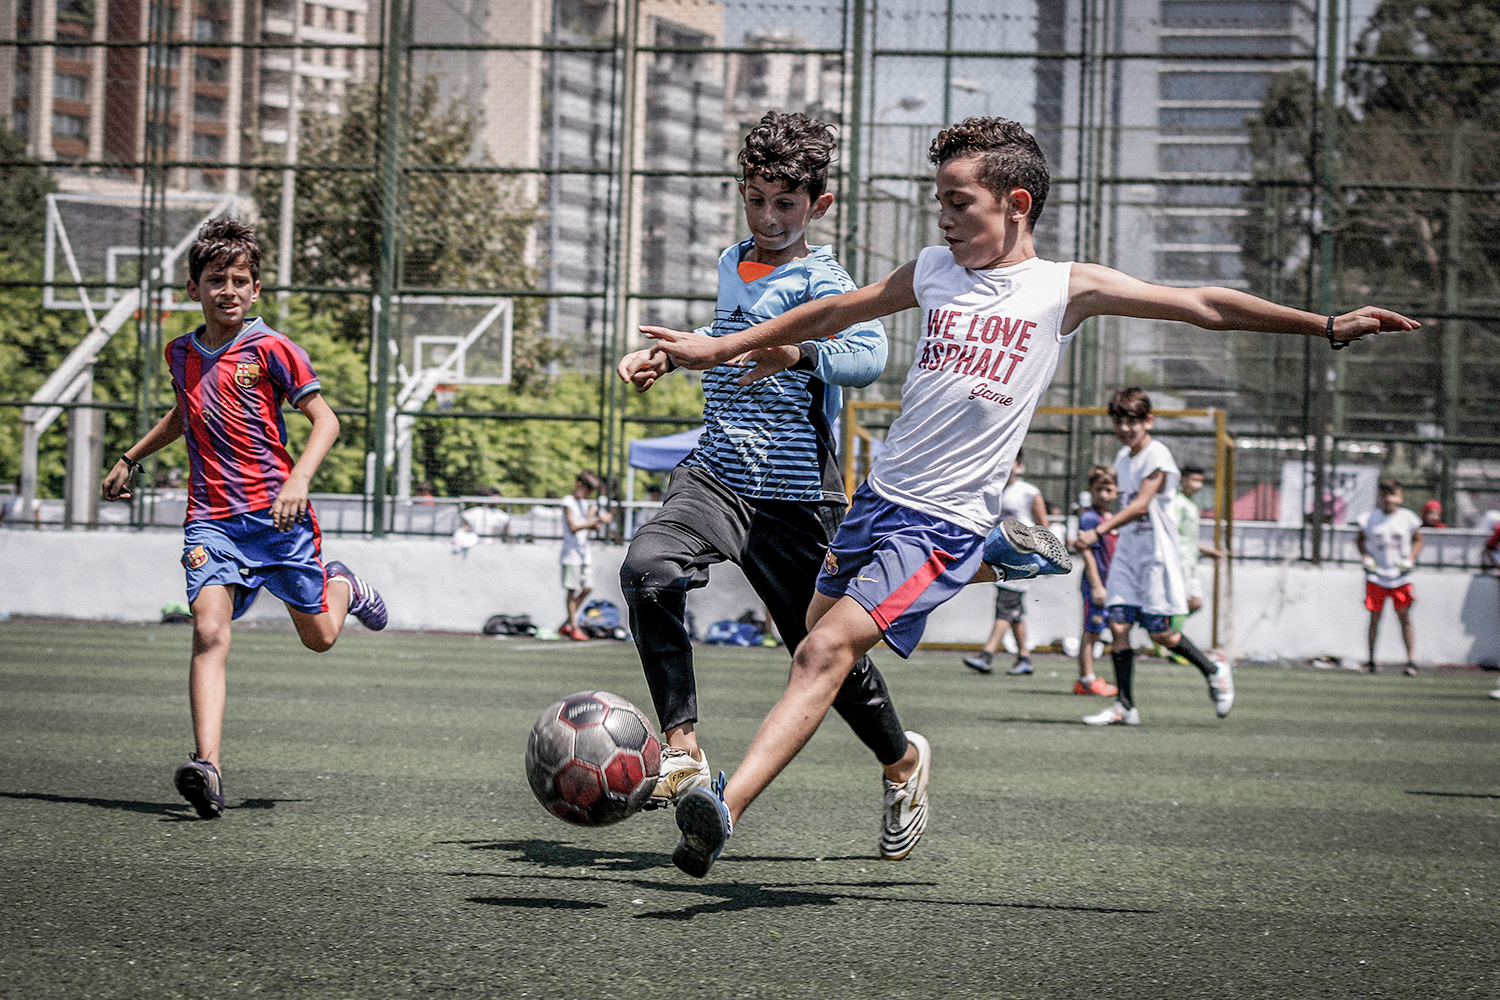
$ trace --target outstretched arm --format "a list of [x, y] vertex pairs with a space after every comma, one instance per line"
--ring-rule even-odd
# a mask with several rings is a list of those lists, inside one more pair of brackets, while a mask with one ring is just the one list
[[[1150, 284], [1103, 265], [1076, 263], [1072, 268], [1069, 289], [1069, 305], [1064, 318], [1063, 333], [1072, 332], [1084, 319], [1102, 314], [1185, 322], [1210, 330], [1234, 330], [1325, 337], [1328, 317], [1281, 305], [1238, 290], [1219, 287], [1179, 288]], [[1368, 334], [1418, 329], [1420, 323], [1393, 311], [1373, 306], [1366, 306], [1334, 318], [1333, 339], [1347, 342]]]
[[748, 352], [765, 348], [789, 346], [834, 335], [848, 327], [917, 306], [912, 279], [916, 262], [909, 262], [881, 280], [850, 292], [816, 299], [746, 330], [716, 338], [701, 338], [679, 332], [644, 326], [643, 332], [669, 354], [677, 364], [692, 368], [714, 367]]

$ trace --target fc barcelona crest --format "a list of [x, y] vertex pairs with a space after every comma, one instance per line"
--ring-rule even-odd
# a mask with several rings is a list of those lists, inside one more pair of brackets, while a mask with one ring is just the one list
[[260, 378], [262, 369], [258, 363], [250, 362], [241, 362], [236, 364], [234, 379], [237, 385], [247, 388], [253, 388]]
[[189, 569], [196, 569], [202, 567], [208, 560], [208, 555], [204, 546], [198, 545], [191, 550], [184, 559], [185, 566]]

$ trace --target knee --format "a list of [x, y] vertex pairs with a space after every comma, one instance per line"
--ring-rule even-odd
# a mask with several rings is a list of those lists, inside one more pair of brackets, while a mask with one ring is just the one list
[[644, 601], [654, 602], [660, 599], [661, 593], [677, 582], [681, 575], [677, 567], [665, 559], [628, 555], [621, 566], [619, 577], [622, 593], [629, 604], [634, 605]]
[[854, 660], [852, 649], [840, 638], [821, 633], [815, 629], [797, 645], [792, 668], [793, 675], [808, 679], [813, 679], [828, 676], [837, 676], [840, 682], [852, 667]]
[[326, 629], [320, 629], [314, 634], [304, 634], [300, 636], [302, 642], [305, 647], [315, 652], [325, 652], [332, 648], [337, 638], [337, 633], [329, 634]]
[[195, 650], [204, 651], [229, 646], [231, 630], [229, 621], [207, 616], [195, 616], [193, 624], [193, 642]]

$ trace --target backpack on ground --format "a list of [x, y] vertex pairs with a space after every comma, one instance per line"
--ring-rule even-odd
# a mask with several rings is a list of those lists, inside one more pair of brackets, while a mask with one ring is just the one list
[[520, 635], [533, 636], [537, 633], [537, 629], [529, 615], [513, 615], [496, 614], [487, 619], [482, 628], [483, 633], [487, 635], [516, 636]]

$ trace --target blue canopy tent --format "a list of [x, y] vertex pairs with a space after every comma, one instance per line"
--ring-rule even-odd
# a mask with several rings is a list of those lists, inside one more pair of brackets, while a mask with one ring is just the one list
[[[695, 447], [703, 430], [702, 426], [689, 430], [661, 437], [632, 441], [629, 447], [629, 458], [626, 476], [626, 502], [634, 505], [635, 470], [666, 472], [675, 468]], [[628, 508], [630, 521], [627, 526], [627, 537], [633, 536], [638, 510], [633, 506]]]

